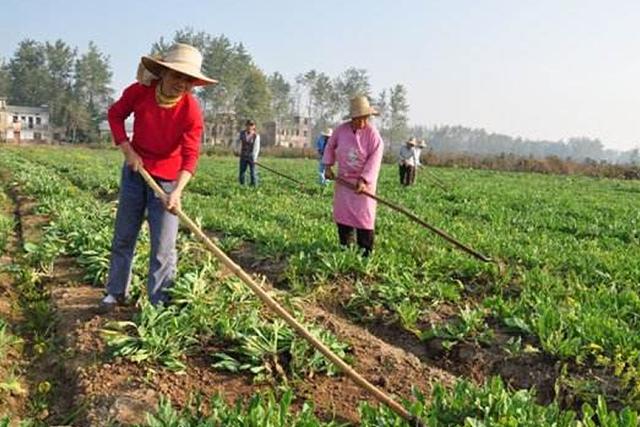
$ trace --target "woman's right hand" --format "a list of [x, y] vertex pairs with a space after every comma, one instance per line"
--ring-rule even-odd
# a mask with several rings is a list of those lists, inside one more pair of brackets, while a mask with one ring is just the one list
[[120, 145], [121, 149], [125, 157], [125, 161], [128, 167], [130, 167], [134, 172], [138, 172], [139, 169], [143, 167], [143, 163], [141, 158], [135, 151], [129, 142], [125, 142]]

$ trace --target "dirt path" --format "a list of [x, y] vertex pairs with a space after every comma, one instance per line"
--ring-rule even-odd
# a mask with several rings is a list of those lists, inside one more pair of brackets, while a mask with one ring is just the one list
[[[43, 275], [33, 270], [33, 282], [16, 283], [15, 291], [25, 319], [23, 329], [25, 333], [25, 349], [30, 359], [27, 376], [30, 392], [30, 405], [29, 416], [44, 421], [48, 424], [66, 424], [74, 419], [74, 414], [79, 414], [75, 398], [76, 382], [66, 366], [69, 354], [66, 340], [68, 331], [65, 327], [64, 317], [54, 308], [53, 284], [59, 280], [64, 280], [64, 276], [57, 272], [64, 271], [64, 275], [70, 274], [65, 261], [56, 262], [51, 274]], [[16, 258], [20, 247], [27, 243], [38, 243], [42, 235], [42, 227], [50, 220], [45, 216], [35, 213], [36, 202], [20, 194], [19, 186], [11, 186], [8, 192], [15, 206], [16, 240]], [[15, 259], [15, 265], [26, 271], [32, 270], [25, 259]]]
[[[28, 370], [29, 362], [22, 346], [18, 345], [11, 345], [4, 351], [0, 360], [0, 381], [7, 383], [13, 378], [14, 390], [4, 390], [0, 398], [0, 414], [10, 414], [15, 418], [23, 418], [27, 411], [29, 387], [23, 374]], [[7, 326], [6, 332], [21, 339], [20, 334], [20, 326], [25, 322], [18, 307], [18, 295], [15, 290], [15, 278], [11, 271], [16, 262], [16, 256], [21, 238], [21, 232], [19, 227], [15, 226], [9, 234], [4, 248], [0, 253], [0, 317]], [[0, 197], [0, 215], [16, 220], [16, 209], [14, 201], [6, 190], [0, 186], [0, 196], [6, 195], [8, 197]]]

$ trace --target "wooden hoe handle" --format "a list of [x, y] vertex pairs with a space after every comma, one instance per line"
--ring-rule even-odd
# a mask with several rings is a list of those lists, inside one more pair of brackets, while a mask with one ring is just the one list
[[[379, 401], [387, 406], [406, 420], [417, 426], [423, 426], [422, 422], [384, 392], [372, 384], [359, 374], [323, 343], [313, 335], [284, 308], [257, 284], [251, 276], [232, 260], [208, 238], [204, 232], [180, 209], [176, 209], [175, 213], [184, 224], [193, 232], [216, 257], [238, 277], [256, 294], [259, 299], [281, 318], [301, 336], [305, 339], [358, 385], [369, 392]], [[140, 168], [139, 172], [145, 181], [160, 198], [168, 196], [144, 168]]]

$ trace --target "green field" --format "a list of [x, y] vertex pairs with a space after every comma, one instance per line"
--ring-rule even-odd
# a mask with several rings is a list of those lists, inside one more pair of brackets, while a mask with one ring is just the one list
[[[640, 188], [636, 182], [580, 177], [438, 168], [429, 170], [450, 187], [450, 191], [440, 190], [423, 170], [415, 187], [400, 188], [395, 165], [383, 165], [377, 194], [401, 205], [475, 249], [507, 265], [502, 273], [495, 264], [478, 261], [392, 210], [379, 205], [374, 254], [369, 259], [339, 247], [331, 213], [332, 189], [316, 185], [316, 160], [262, 158], [261, 162], [309, 184], [303, 189], [262, 169], [258, 188], [238, 186], [235, 158], [202, 156], [196, 176], [187, 189], [182, 209], [208, 232], [218, 237], [223, 250], [243, 254], [248, 267], [266, 274], [288, 306], [338, 353], [350, 359], [349, 341], [305, 319], [299, 304], [317, 305], [417, 356], [421, 363], [446, 369], [460, 379], [456, 386], [439, 388], [410, 408], [430, 425], [635, 425], [640, 407], [640, 271], [639, 260]], [[160, 311], [143, 302], [134, 317], [105, 326], [108, 354], [124, 363], [164, 366], [178, 373], [189, 368], [189, 358], [205, 342], [224, 343], [213, 356], [212, 369], [249, 373], [257, 383], [266, 382], [294, 389], [307, 377], [340, 375], [324, 358], [262, 307], [237, 280], [219, 275], [220, 267], [185, 230], [180, 241], [180, 272], [175, 288], [176, 304]], [[104, 285], [122, 158], [116, 150], [4, 147], [0, 147], [0, 164], [6, 192], [12, 182], [38, 203], [38, 212], [49, 217], [41, 240], [28, 247], [30, 266], [46, 272], [61, 255], [74, 258], [85, 274], [84, 280], [99, 287]], [[360, 412], [363, 425], [401, 425], [390, 412], [365, 406]], [[268, 425], [324, 425], [332, 420], [296, 409], [287, 421]], [[139, 295], [145, 277], [148, 246], [143, 234], [136, 263], [134, 285]], [[278, 417], [269, 411], [269, 399], [285, 399], [279, 392], [256, 403], [263, 417]], [[192, 414], [183, 413], [186, 424], [148, 424], [153, 425], [208, 425]], [[286, 354], [290, 358], [283, 374], [271, 356]], [[522, 380], [527, 370], [544, 375], [548, 382]], [[10, 227], [0, 227], [0, 243], [4, 242]], [[249, 416], [251, 408], [237, 409], [237, 417]], [[231, 408], [218, 409], [230, 417]], [[531, 385], [538, 390], [517, 391]]]

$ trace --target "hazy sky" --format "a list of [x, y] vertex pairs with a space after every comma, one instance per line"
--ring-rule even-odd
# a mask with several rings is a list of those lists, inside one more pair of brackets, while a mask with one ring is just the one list
[[170, 1], [104, 0], [0, 0], [2, 15], [0, 30], [0, 57], [11, 58], [20, 40], [52, 41], [59, 38], [83, 51], [91, 39], [111, 58], [116, 93], [133, 80], [138, 60], [160, 36], [171, 38], [175, 30], [188, 26], [215, 35], [223, 33], [233, 41], [244, 43], [258, 65], [267, 73], [279, 71], [289, 78], [313, 68], [334, 76], [350, 66], [368, 69], [375, 92], [399, 82], [408, 88], [412, 124], [459, 124], [532, 139], [544, 138], [554, 140], [575, 136], [599, 137], [609, 147], [624, 149], [640, 145], [640, 47], [640, 1], [540, 0], [442, 0], [438, 1], [418, 0], [231, 1], [179, 0]]

